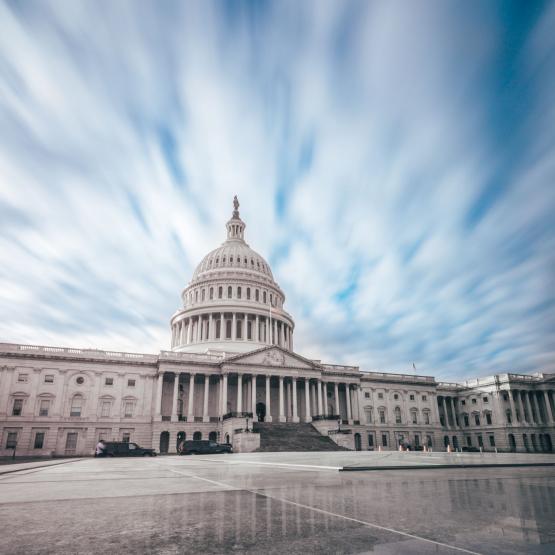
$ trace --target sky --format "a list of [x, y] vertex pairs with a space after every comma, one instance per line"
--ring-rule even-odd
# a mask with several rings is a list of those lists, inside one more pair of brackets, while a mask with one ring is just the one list
[[98, 2], [94, 1], [18, 2], [0, 0], [0, 341], [153, 353], [170, 348], [169, 318], [180, 307], [180, 294], [203, 256], [223, 242], [234, 195], [238, 194], [248, 244], [269, 261], [295, 323], [295, 350], [306, 357], [378, 371], [415, 372], [451, 381], [506, 372], [555, 371], [555, 3], [495, 1], [260, 1]]

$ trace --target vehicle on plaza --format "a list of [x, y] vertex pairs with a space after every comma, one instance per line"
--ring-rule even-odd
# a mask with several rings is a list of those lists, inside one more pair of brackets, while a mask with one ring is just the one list
[[152, 457], [157, 455], [154, 449], [146, 448], [141, 447], [135, 443], [129, 442], [105, 442], [105, 448], [106, 456], [111, 457], [138, 456], [150, 456]]
[[178, 452], [180, 455], [201, 454], [233, 453], [232, 447], [229, 443], [222, 444], [209, 440], [187, 440], [181, 442], [178, 447]]

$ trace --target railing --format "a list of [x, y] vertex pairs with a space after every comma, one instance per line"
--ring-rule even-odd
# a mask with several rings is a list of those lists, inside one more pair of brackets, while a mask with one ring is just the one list
[[324, 421], [328, 420], [337, 421], [340, 419], [340, 415], [316, 415], [312, 417], [312, 421]]
[[226, 420], [232, 418], [253, 418], [253, 413], [251, 412], [230, 412], [223, 415], [222, 420]]
[[432, 376], [427, 376], [408, 374], [401, 374], [381, 372], [362, 371], [362, 376], [376, 379], [396, 381], [408, 381], [431, 384], [435, 383], [435, 378]]
[[[360, 370], [358, 366], [341, 365], [327, 364], [323, 364], [324, 369], [327, 370], [334, 372], [352, 372], [356, 373], [360, 372]], [[317, 362], [319, 365], [320, 363], [319, 359], [318, 361], [314, 361], [312, 362]]]
[[154, 363], [159, 359], [156, 355], [146, 354], [111, 351], [106, 351], [95, 349], [85, 349], [44, 346], [5, 343], [0, 343], [0, 352], [9, 353], [15, 353], [26, 352], [33, 353], [56, 354], [82, 358], [88, 358], [93, 357], [107, 359], [113, 358], [124, 359], [129, 359]]
[[[161, 351], [159, 355], [159, 359], [177, 359], [195, 361], [220, 361], [226, 357], [224, 353], [220, 354], [212, 353], [189, 353], [169, 351]], [[235, 353], [229, 353], [232, 354], [237, 354]]]

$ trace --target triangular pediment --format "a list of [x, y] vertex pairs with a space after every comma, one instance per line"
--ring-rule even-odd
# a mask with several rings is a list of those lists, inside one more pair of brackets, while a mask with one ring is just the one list
[[252, 366], [270, 366], [283, 368], [312, 369], [319, 369], [319, 365], [301, 356], [275, 346], [270, 346], [248, 353], [242, 354], [226, 359], [224, 363], [242, 364]]

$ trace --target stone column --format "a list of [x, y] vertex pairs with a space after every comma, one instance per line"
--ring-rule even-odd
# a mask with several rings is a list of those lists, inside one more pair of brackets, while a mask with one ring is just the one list
[[285, 323], [281, 322], [280, 327], [280, 337], [281, 345], [279, 345], [283, 348], [285, 348], [285, 339], [284, 324]]
[[188, 320], [187, 331], [187, 344], [191, 344], [192, 342], [192, 327], [193, 329], [192, 322], [193, 324], [192, 318], [189, 318]]
[[350, 386], [347, 382], [347, 384], [345, 384], [346, 390], [346, 396], [347, 416], [349, 424], [353, 423], [351, 407], [350, 390]]
[[289, 349], [292, 353], [293, 351], [293, 338], [292, 329], [290, 329], [290, 334]]
[[536, 396], [535, 391], [531, 391], [530, 394], [532, 402], [533, 407], [535, 411], [536, 419], [536, 423], [541, 425], [542, 421], [539, 409], [539, 405]]
[[173, 395], [172, 405], [171, 422], [177, 422], [178, 420], [177, 408], [178, 406], [179, 384], [179, 379], [180, 373], [175, 372], [174, 384]]
[[512, 426], [514, 426], [517, 424], [516, 417], [516, 409], [513, 397], [513, 390], [508, 390], [509, 399], [512, 417]]
[[211, 312], [209, 315], [209, 323], [208, 338], [211, 342], [215, 337], [214, 330], [214, 324], [213, 315]]
[[292, 380], [293, 396], [292, 394], [293, 400], [293, 415], [292, 420], [296, 423], [300, 421], [298, 414], [297, 393], [297, 378], [293, 377]]
[[309, 378], [305, 378], [305, 422], [312, 422], [311, 411], [310, 387], [310, 382]]
[[256, 394], [257, 376], [253, 374], [251, 378], [251, 383], [252, 381], [251, 388], [251, 408], [253, 415], [253, 420], [256, 416]]
[[194, 422], [194, 396], [195, 374], [193, 373], [190, 374], [189, 389], [188, 407], [187, 418], [187, 422]]
[[273, 321], [273, 331], [272, 344], [278, 344], [277, 327], [277, 321], [275, 318]]
[[236, 314], [234, 311], [232, 314], [232, 332], [231, 336], [234, 341], [238, 338], [236, 336], [237, 326], [237, 321]]
[[270, 422], [272, 422], [271, 409], [271, 399], [270, 395], [271, 387], [270, 389], [271, 383], [270, 384], [271, 378], [271, 376], [266, 376], [266, 389], [265, 394], [266, 414], [265, 421]]
[[162, 411], [162, 396], [163, 380], [164, 372], [158, 374], [158, 378], [156, 398], [156, 409], [155, 407], [156, 420], [161, 421]]
[[524, 403], [523, 401], [522, 390], [518, 390], [518, 399], [520, 407], [521, 417], [521, 422], [526, 425], [527, 424], [526, 413]]
[[545, 405], [546, 405], [547, 417], [549, 421], [549, 422], [554, 423], [555, 419], [552, 407], [550, 403], [549, 397], [549, 393], [547, 390], [543, 390]]
[[186, 343], [186, 325], [185, 320], [182, 320], [181, 325], [180, 344], [183, 345]]
[[528, 416], [528, 424], [531, 425], [534, 423], [534, 419], [532, 411], [532, 408], [530, 403], [529, 392], [528, 390], [521, 390], [521, 394], [524, 394], [524, 398], [527, 410]]
[[228, 375], [224, 373], [223, 378], [222, 400], [222, 416], [223, 416], [228, 413], [227, 412], [227, 404], [228, 382]]
[[449, 430], [450, 428], [449, 420], [447, 410], [446, 397], [444, 396], [442, 396], [442, 405], [444, 416], [445, 424], [444, 424], [446, 429]]
[[220, 341], [225, 339], [226, 335], [225, 324], [224, 312], [220, 313], [220, 335], [219, 339]]
[[317, 393], [317, 406], [318, 414], [320, 417], [323, 413], [322, 404], [322, 397], [321, 382], [319, 379], [316, 381]]
[[328, 412], [327, 399], [327, 383], [323, 381], [322, 382], [322, 400], [323, 416], [327, 416]]
[[253, 336], [253, 338], [255, 342], [259, 342], [259, 315], [256, 315], [255, 318], [255, 328]]
[[204, 392], [203, 415], [203, 422], [208, 422], [210, 421], [208, 409], [209, 403], [209, 375], [204, 374]]
[[266, 316], [264, 321], [265, 323], [264, 327], [265, 329], [265, 341], [263, 341], [267, 344], [270, 344], [270, 332], [269, 334], [270, 327], [269, 318], [267, 317]]
[[242, 412], [242, 382], [242, 374], [238, 374], [237, 395], [237, 412]]
[[339, 399], [338, 384], [336, 381], [334, 384], [335, 409], [335, 414], [341, 416], [340, 410]]
[[279, 421], [281, 422], [285, 422], [286, 420], [284, 409], [284, 380], [283, 376], [279, 376]]

